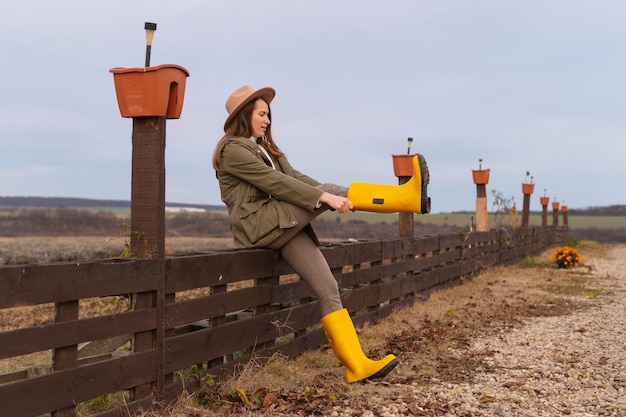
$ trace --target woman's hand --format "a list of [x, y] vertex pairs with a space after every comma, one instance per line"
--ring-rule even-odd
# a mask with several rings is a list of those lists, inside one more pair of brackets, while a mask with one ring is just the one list
[[324, 191], [320, 198], [320, 202], [327, 205], [333, 209], [340, 213], [345, 213], [353, 209], [353, 204], [348, 198], [328, 193]]

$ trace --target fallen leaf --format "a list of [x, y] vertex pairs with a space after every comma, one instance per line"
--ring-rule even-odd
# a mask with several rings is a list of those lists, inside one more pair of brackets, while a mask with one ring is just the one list
[[271, 393], [266, 394], [263, 400], [262, 405], [263, 408], [267, 408], [275, 402], [277, 401], [277, 397], [276, 394], [269, 392]]
[[484, 404], [489, 403], [495, 401], [495, 397], [484, 395], [486, 396], [481, 397], [479, 401], [480, 401], [481, 404]]
[[251, 404], [250, 403], [247, 397], [245, 390], [239, 388], [235, 388], [235, 390], [237, 393], [239, 397], [245, 406], [247, 407]]

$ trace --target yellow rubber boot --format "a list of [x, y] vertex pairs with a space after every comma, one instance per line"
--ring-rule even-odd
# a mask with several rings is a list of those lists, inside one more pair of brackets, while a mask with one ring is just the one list
[[378, 361], [370, 360], [363, 352], [355, 329], [349, 314], [345, 308], [326, 315], [320, 320], [327, 338], [332, 347], [335, 354], [342, 363], [346, 369], [346, 379], [348, 383], [363, 383], [368, 380], [381, 378], [388, 374], [398, 363], [398, 359], [393, 355], [388, 355], [384, 358]]
[[411, 212], [421, 214], [426, 214], [430, 212], [431, 204], [430, 197], [427, 196], [427, 186], [429, 182], [429, 173], [425, 158], [421, 155], [416, 155], [413, 159], [413, 176], [409, 181], [401, 185], [374, 184], [359, 182], [352, 182], [348, 191], [347, 198], [352, 202], [355, 211], [362, 211], [382, 213], [407, 212]]

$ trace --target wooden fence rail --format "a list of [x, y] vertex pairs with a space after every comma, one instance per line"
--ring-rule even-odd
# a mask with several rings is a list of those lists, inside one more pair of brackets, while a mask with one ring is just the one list
[[[111, 393], [124, 393], [128, 403], [93, 414], [102, 417], [124, 416], [130, 411], [153, 406], [156, 397], [171, 402], [185, 389], [196, 390], [204, 374], [219, 377], [254, 355], [265, 359], [277, 351], [292, 357], [327, 342], [320, 327], [317, 301], [309, 286], [298, 278], [273, 250], [235, 250], [167, 257], [163, 266], [158, 260], [121, 259], [0, 267], [0, 314], [10, 308], [54, 304], [54, 321], [33, 327], [14, 329], [0, 333], [0, 364], [17, 363], [24, 355], [41, 354], [49, 359], [45, 365], [8, 371], [0, 376], [0, 415], [16, 417], [38, 416], [47, 413], [56, 416], [74, 415], [83, 404]], [[322, 249], [339, 284], [344, 304], [353, 316], [356, 325], [386, 317], [395, 309], [408, 307], [434, 289], [455, 284], [489, 266], [509, 263], [564, 242], [566, 228], [544, 227], [379, 241], [337, 244]], [[137, 303], [129, 311], [102, 315], [81, 313], [80, 303], [91, 298], [125, 296], [129, 294], [152, 294], [153, 301]], [[153, 336], [153, 348], [139, 351], [126, 342], [145, 334]], [[165, 319], [165, 338], [155, 338], [160, 316]], [[109, 350], [85, 349], [86, 343], [107, 346]], [[157, 311], [157, 297], [165, 298], [164, 312]], [[165, 285], [157, 285], [160, 273], [165, 275]], [[155, 384], [160, 377], [164, 384]]]

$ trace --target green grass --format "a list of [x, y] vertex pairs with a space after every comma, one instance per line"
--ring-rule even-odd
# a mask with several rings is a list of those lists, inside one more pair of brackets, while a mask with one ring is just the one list
[[[574, 216], [570, 214], [568, 217], [568, 225], [570, 229], [591, 228], [622, 228], [626, 227], [626, 216]], [[472, 217], [476, 217], [474, 213], [436, 213], [438, 214], [414, 215], [414, 221], [423, 223], [434, 224], [440, 226], [447, 225], [451, 225], [469, 229], [469, 225]], [[321, 215], [324, 218], [333, 220], [339, 218], [341, 222], [347, 222], [351, 220], [356, 220], [365, 221], [369, 223], [385, 222], [391, 224], [398, 221], [398, 214], [383, 214], [359, 212], [340, 214], [333, 212], [327, 212]], [[540, 226], [542, 221], [541, 214], [531, 214], [529, 218], [529, 224], [532, 226]], [[488, 216], [490, 227], [496, 227], [494, 216], [491, 212]], [[552, 225], [552, 213], [548, 214], [548, 225]], [[563, 219], [561, 215], [559, 217], [559, 224], [562, 225]], [[521, 212], [519, 215], [519, 223], [521, 223]]]

